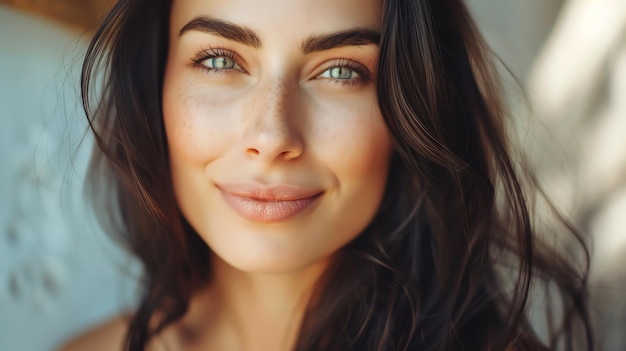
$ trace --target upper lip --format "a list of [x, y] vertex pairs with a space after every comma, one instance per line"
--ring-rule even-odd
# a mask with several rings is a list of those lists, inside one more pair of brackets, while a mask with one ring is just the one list
[[261, 201], [295, 201], [310, 198], [321, 194], [323, 191], [319, 189], [310, 188], [292, 185], [268, 185], [256, 183], [221, 183], [216, 186], [221, 190], [236, 196], [249, 198]]

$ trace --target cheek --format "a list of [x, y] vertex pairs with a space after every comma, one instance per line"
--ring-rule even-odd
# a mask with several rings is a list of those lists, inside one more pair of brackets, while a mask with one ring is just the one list
[[170, 154], [171, 161], [175, 163], [179, 161], [183, 161], [199, 165], [205, 164], [222, 154], [228, 142], [228, 133], [233, 127], [232, 118], [233, 112], [229, 104], [224, 104], [224, 99], [220, 100], [220, 96], [214, 96], [206, 92], [192, 92], [181, 94], [169, 94], [165, 90], [163, 105], [164, 122]]
[[332, 241], [343, 245], [362, 232], [375, 215], [385, 191], [392, 148], [391, 137], [377, 106], [371, 102], [376, 99], [361, 100], [348, 104], [343, 104], [327, 105], [318, 111], [321, 118], [315, 129], [316, 140], [313, 144], [319, 159], [333, 174], [336, 186], [330, 195], [329, 216], [335, 218], [332, 232], [342, 233]]
[[385, 176], [391, 152], [391, 137], [380, 113], [376, 105], [369, 101], [358, 100], [350, 104], [345, 103], [326, 106], [319, 111], [319, 115], [323, 116], [315, 128], [316, 139], [311, 146], [317, 150], [316, 154], [323, 158], [325, 163], [332, 168], [337, 177], [360, 178], [370, 178], [378, 174]]

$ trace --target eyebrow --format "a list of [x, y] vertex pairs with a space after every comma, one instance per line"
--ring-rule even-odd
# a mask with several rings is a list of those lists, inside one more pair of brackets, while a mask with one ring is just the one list
[[355, 28], [353, 29], [345, 30], [327, 34], [319, 35], [313, 35], [306, 39], [301, 45], [301, 51], [305, 54], [337, 48], [341, 47], [350, 46], [379, 45], [380, 39], [380, 33], [374, 30], [366, 28]]
[[[301, 52], [305, 54], [348, 46], [379, 45], [381, 34], [377, 31], [366, 28], [351, 28], [353, 29], [343, 30], [327, 34], [311, 35], [301, 43], [300, 48]], [[203, 16], [193, 19], [180, 30], [179, 35], [180, 36], [189, 31], [198, 31], [215, 35], [258, 49], [262, 47], [262, 43], [258, 34], [253, 30], [247, 27], [222, 20]]]
[[188, 23], [180, 30], [179, 35], [180, 36], [189, 31], [194, 30], [217, 35], [222, 37], [257, 49], [261, 47], [261, 41], [257, 33], [250, 28], [225, 21], [207, 17], [196, 17]]

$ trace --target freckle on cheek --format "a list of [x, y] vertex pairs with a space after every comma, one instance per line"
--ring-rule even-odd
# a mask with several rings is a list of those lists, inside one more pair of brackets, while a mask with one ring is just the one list
[[179, 155], [182, 153], [197, 152], [197, 147], [193, 142], [193, 132], [195, 123], [193, 115], [193, 111], [194, 99], [188, 96], [180, 97], [181, 100], [179, 108], [169, 111], [174, 115], [168, 116], [171, 136], [172, 138], [170, 141], [171, 145], [174, 149], [172, 156]]
[[266, 100], [266, 110], [269, 114], [273, 109], [277, 114], [281, 114], [284, 109], [284, 103], [288, 97], [286, 89], [282, 81], [271, 88], [269, 96]]
[[175, 129], [175, 139], [176, 147], [185, 158], [199, 162], [205, 162], [209, 157], [220, 149], [220, 141], [224, 135], [225, 121], [228, 121], [228, 115], [219, 114], [221, 100], [216, 100], [213, 96], [200, 93], [193, 93], [180, 98], [181, 102], [179, 106], [180, 115], [176, 116], [177, 121], [172, 124]]

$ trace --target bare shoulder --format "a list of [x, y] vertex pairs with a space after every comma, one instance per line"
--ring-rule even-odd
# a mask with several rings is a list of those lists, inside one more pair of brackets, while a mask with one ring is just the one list
[[121, 316], [108, 321], [85, 332], [69, 342], [59, 349], [59, 351], [122, 351], [124, 341], [130, 318], [127, 316]]

